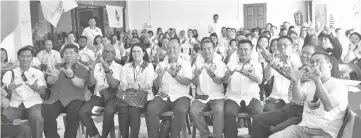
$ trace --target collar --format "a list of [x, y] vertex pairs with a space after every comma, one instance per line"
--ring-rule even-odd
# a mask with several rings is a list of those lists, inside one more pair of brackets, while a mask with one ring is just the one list
[[139, 61], [139, 64], [135, 65], [135, 62], [133, 60], [132, 65], [134, 67], [141, 66], [142, 65], [144, 61], [142, 59], [140, 63]]
[[50, 50], [48, 53], [44, 48], [44, 52], [50, 54], [51, 54], [53, 50]]

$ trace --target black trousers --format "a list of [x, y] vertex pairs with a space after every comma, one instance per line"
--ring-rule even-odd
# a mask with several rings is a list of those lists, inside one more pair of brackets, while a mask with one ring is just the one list
[[43, 110], [42, 111], [42, 115], [44, 119], [44, 129], [45, 137], [48, 138], [60, 138], [59, 134], [57, 132], [57, 122], [56, 120], [60, 113], [66, 113], [66, 122], [64, 138], [76, 138], [77, 134], [77, 130], [79, 126], [79, 122], [80, 118], [78, 114], [79, 108], [83, 105], [84, 101], [77, 99], [72, 101], [68, 104], [65, 108], [59, 100], [51, 104], [44, 104]]
[[96, 127], [92, 118], [91, 119], [92, 114], [92, 110], [94, 106], [97, 106], [104, 107], [103, 123], [102, 130], [102, 136], [107, 136], [112, 129], [114, 129], [114, 114], [116, 113], [117, 109], [117, 102], [116, 98], [110, 99], [106, 101], [101, 97], [96, 96], [92, 95], [90, 100], [86, 102], [85, 103], [80, 109], [79, 112], [80, 120], [87, 130], [87, 133], [92, 137], [98, 134], [100, 134], [99, 133]]
[[[122, 137], [127, 138], [138, 138], [139, 136], [139, 132], [140, 128], [141, 118], [140, 119], [142, 108], [135, 107], [131, 106], [119, 106], [118, 111], [119, 128], [121, 133]], [[131, 128], [130, 136], [129, 134], [129, 128]]]
[[[252, 124], [251, 134], [251, 138], [266, 138], [270, 136], [272, 134], [282, 130], [292, 125], [296, 125], [302, 120], [303, 106], [291, 104], [286, 104], [283, 108], [277, 109], [267, 112], [262, 113], [255, 116], [254, 116]], [[271, 132], [271, 127], [274, 127]]]

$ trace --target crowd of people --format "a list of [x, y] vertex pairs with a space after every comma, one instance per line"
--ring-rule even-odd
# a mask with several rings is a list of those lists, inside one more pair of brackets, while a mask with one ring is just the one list
[[[251, 127], [251, 138], [311, 137], [336, 138], [341, 125], [348, 102], [348, 89], [342, 79], [357, 79], [353, 73], [344, 73], [337, 68], [339, 63], [349, 63], [360, 66], [361, 49], [360, 34], [351, 30], [343, 34], [341, 28], [327, 27], [325, 30], [302, 25], [299, 32], [287, 21], [279, 28], [268, 22], [264, 28], [238, 29], [218, 26], [218, 15], [213, 15], [214, 23], [209, 25], [209, 36], [199, 38], [197, 30], [193, 29], [177, 31], [174, 27], [163, 32], [162, 28], [157, 28], [156, 32], [144, 29], [139, 33], [135, 30], [108, 37], [102, 35], [102, 30], [97, 27], [94, 17], [89, 19], [89, 25], [78, 39], [72, 32], [68, 33], [67, 42], [62, 46], [60, 51], [53, 50], [53, 42], [49, 40], [44, 41], [45, 49], [36, 52], [32, 46], [24, 46], [17, 53], [17, 61], [8, 59], [6, 50], [1, 48], [2, 81], [1, 85], [2, 131], [1, 136], [24, 138], [41, 138], [44, 132], [46, 138], [59, 138], [56, 118], [62, 113], [66, 114], [65, 138], [76, 138], [79, 121], [86, 127], [88, 136], [96, 138], [105, 137], [114, 129], [114, 115], [118, 112], [119, 130], [124, 138], [138, 138], [142, 116], [144, 112], [149, 138], [169, 137], [174, 138], [179, 136], [188, 115], [199, 132], [201, 138], [237, 138], [238, 127]], [[129, 105], [126, 93], [139, 92], [138, 96], [145, 91], [146, 102], [142, 105]], [[100, 135], [92, 119], [94, 109], [103, 108], [103, 127]], [[159, 115], [167, 111], [174, 111], [169, 128], [164, 130]], [[252, 119], [252, 126], [246, 126], [248, 120], [237, 119], [237, 113], [248, 113]], [[211, 110], [211, 119], [205, 119], [202, 113]], [[212, 136], [207, 125], [210, 120], [214, 126]], [[29, 123], [22, 123], [22, 119], [28, 119]]]

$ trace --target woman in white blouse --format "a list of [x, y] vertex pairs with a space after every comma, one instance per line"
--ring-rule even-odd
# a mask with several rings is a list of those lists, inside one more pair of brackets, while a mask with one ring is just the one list
[[[130, 51], [131, 55], [128, 63], [124, 65], [123, 70], [121, 74], [120, 86], [119, 86], [121, 90], [132, 89], [143, 90], [148, 92], [148, 101], [154, 98], [152, 91], [152, 87], [154, 78], [154, 70], [153, 66], [149, 61], [148, 55], [144, 45], [140, 43], [137, 43], [132, 46]], [[142, 108], [135, 107], [131, 106], [120, 106], [118, 112], [120, 130], [123, 137], [128, 138], [138, 138], [140, 126], [141, 119], [140, 118]], [[131, 131], [129, 136], [129, 127], [131, 127]]]

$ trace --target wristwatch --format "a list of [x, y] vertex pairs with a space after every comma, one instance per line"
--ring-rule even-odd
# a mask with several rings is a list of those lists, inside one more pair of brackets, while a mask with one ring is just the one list
[[173, 78], [177, 76], [177, 72], [175, 75], [171, 75]]

